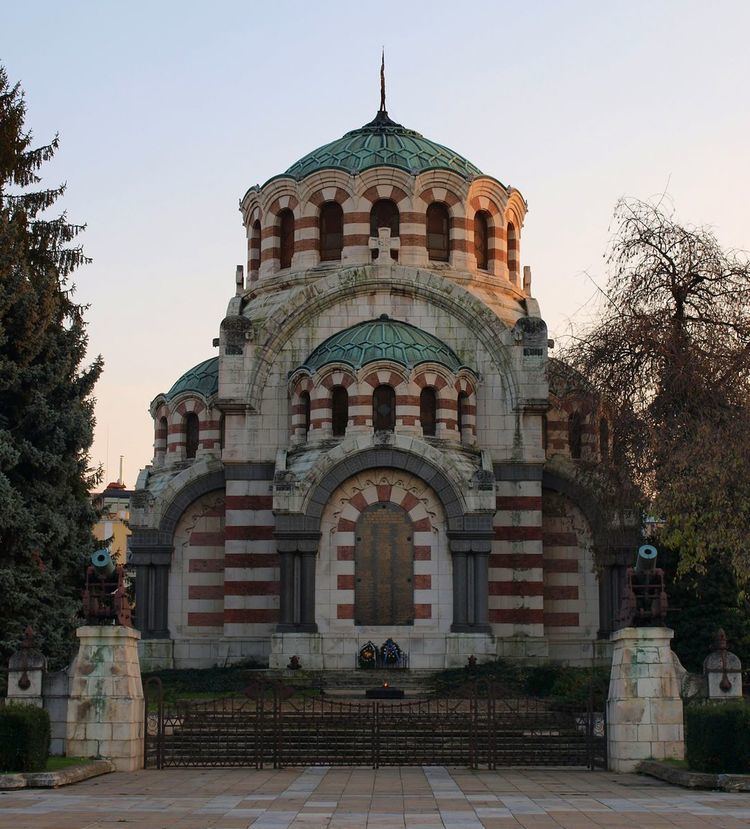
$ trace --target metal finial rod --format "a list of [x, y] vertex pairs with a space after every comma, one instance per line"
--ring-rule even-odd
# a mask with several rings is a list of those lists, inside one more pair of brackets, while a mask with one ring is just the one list
[[386, 112], [386, 102], [385, 79], [384, 49], [384, 48], [383, 46], [381, 57], [380, 82], [380, 112]]

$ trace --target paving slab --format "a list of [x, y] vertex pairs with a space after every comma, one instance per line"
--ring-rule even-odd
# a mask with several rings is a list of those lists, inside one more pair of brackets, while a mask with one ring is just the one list
[[0, 829], [179, 829], [412, 829], [642, 829], [732, 829], [750, 826], [750, 793], [690, 791], [653, 778], [569, 769], [504, 769], [493, 771], [433, 766], [372, 769], [355, 768], [241, 769], [172, 769], [110, 774], [58, 790], [15, 790], [0, 793]]

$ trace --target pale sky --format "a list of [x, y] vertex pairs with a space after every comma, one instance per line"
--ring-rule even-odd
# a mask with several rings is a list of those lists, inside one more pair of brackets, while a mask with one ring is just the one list
[[650, 199], [667, 191], [680, 220], [712, 226], [724, 246], [749, 249], [750, 107], [748, 103], [750, 4], [746, 2], [485, 2], [213, 2], [38, 2], [0, 6], [0, 61], [27, 92], [28, 124], [40, 144], [59, 131], [62, 149], [45, 171], [45, 183], [68, 182], [64, 205], [71, 220], [89, 224], [83, 242], [94, 263], [75, 273], [78, 300], [89, 304], [90, 354], [103, 354], [106, 369], [97, 387], [97, 432], [91, 460], [107, 467], [106, 480], [116, 479], [119, 454], [125, 456], [125, 481], [130, 487], [152, 453], [153, 430], [147, 404], [191, 366], [217, 353], [211, 345], [234, 289], [234, 267], [247, 259], [238, 201], [248, 187], [282, 171], [307, 152], [372, 119], [378, 106], [380, 46], [386, 47], [389, 113], [394, 120], [458, 151], [485, 172], [519, 188], [530, 204], [521, 245], [522, 263], [533, 268], [533, 290], [554, 338], [566, 334], [571, 317], [582, 321], [590, 311], [595, 281], [605, 282], [603, 260], [612, 208], [621, 195]]

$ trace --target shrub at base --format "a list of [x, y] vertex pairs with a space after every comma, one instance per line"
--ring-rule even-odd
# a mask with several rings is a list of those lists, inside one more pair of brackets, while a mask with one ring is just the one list
[[733, 773], [737, 774], [750, 773], [750, 705], [739, 701], [735, 703], [699, 704], [688, 706], [685, 711], [686, 735], [686, 758], [691, 770], [716, 773]]
[[0, 709], [0, 772], [39, 772], [45, 770], [50, 748], [50, 720], [47, 711], [31, 705], [10, 704]]

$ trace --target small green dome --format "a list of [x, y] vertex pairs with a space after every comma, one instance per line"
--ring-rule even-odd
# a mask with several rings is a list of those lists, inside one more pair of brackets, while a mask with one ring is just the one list
[[290, 167], [285, 174], [299, 180], [321, 169], [336, 168], [355, 174], [372, 167], [381, 166], [395, 167], [414, 174], [433, 169], [448, 169], [468, 180], [481, 175], [481, 171], [467, 160], [452, 150], [425, 138], [417, 132], [407, 129], [391, 120], [385, 111], [379, 111], [374, 120], [360, 128], [347, 133], [341, 138], [317, 149], [305, 156]]
[[335, 334], [316, 347], [302, 366], [313, 372], [325, 365], [335, 362], [347, 363], [356, 370], [369, 363], [379, 360], [392, 360], [406, 367], [412, 367], [424, 362], [437, 362], [456, 372], [463, 364], [452, 349], [436, 337], [410, 324], [393, 320], [384, 315], [377, 319], [358, 324]]
[[214, 394], [218, 391], [218, 357], [212, 357], [195, 366], [185, 373], [175, 382], [166, 395], [166, 399], [170, 400], [182, 393], [189, 391], [197, 392], [207, 398]]

